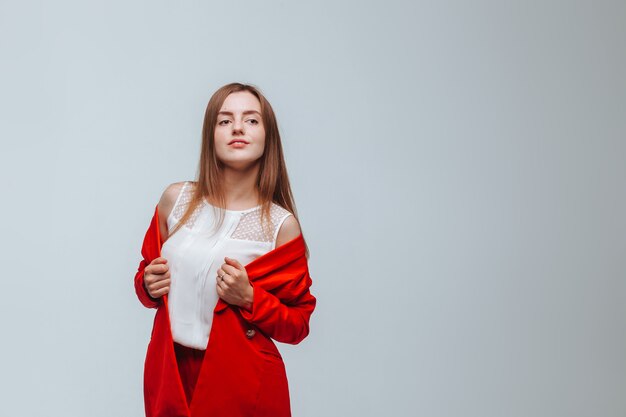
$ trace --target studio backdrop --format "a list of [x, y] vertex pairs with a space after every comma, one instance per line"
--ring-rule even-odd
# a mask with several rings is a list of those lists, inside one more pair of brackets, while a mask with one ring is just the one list
[[169, 183], [195, 179], [205, 107], [214, 90], [230, 82], [250, 83], [261, 89], [276, 112], [300, 223], [310, 251], [311, 292], [317, 299], [308, 337], [296, 345], [277, 343], [286, 365], [294, 417], [502, 417], [623, 417], [626, 413], [626, 82], [626, 4], [614, 1], [263, 1], [0, 1], [0, 6], [0, 171], [2, 175], [0, 345], [0, 416], [38, 417], [47, 416], [80, 417], [143, 416], [142, 373], [154, 312], [138, 303], [133, 286], [142, 240], [160, 196]]

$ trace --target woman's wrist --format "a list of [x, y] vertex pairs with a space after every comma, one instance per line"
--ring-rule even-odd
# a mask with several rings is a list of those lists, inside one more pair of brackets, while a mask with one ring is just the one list
[[241, 307], [251, 312], [252, 310], [254, 290], [252, 285], [250, 285], [249, 290], [245, 297], [244, 296], [244, 301]]

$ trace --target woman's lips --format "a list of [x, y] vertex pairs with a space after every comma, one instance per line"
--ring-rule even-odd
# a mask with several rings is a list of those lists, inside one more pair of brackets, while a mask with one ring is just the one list
[[242, 148], [246, 146], [248, 144], [244, 142], [240, 142], [238, 141], [236, 142], [232, 142], [232, 143], [228, 145], [235, 148]]

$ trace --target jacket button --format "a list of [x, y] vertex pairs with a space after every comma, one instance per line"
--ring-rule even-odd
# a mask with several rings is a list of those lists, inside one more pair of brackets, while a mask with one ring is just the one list
[[246, 332], [246, 337], [248, 338], [252, 338], [255, 334], [256, 333], [254, 329], [248, 329]]

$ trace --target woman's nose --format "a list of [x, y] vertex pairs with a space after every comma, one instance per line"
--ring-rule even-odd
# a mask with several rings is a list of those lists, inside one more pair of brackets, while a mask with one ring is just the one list
[[239, 131], [243, 131], [243, 122], [234, 120], [236, 121], [233, 122], [233, 132]]

